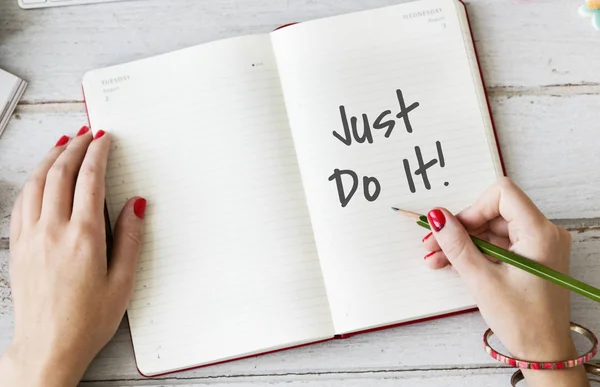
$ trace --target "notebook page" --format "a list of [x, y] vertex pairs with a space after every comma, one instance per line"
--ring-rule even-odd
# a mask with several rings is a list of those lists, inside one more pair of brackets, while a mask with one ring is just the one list
[[[273, 41], [316, 240], [337, 335], [471, 308], [474, 302], [456, 274], [450, 270], [430, 271], [423, 262], [424, 251], [420, 243], [425, 231], [394, 213], [389, 207], [394, 206], [424, 213], [433, 206], [445, 206], [456, 212], [467, 206], [502, 173], [485, 102], [472, 61], [472, 46], [466, 44], [458, 14], [459, 3], [452, 0], [430, 0], [299, 24], [273, 33]], [[355, 120], [356, 135], [347, 135], [343, 125], [351, 131]], [[365, 116], [370, 130], [364, 130]]]
[[152, 375], [333, 337], [333, 327], [321, 271], [269, 36], [263, 35], [216, 42], [142, 61], [92, 72], [86, 75], [84, 85], [91, 123], [95, 130], [102, 128], [111, 132], [113, 140], [107, 179], [108, 199], [111, 221], [115, 221], [125, 201], [134, 195], [142, 195], [148, 199], [147, 224], [134, 294], [128, 313], [138, 367], [144, 374]]

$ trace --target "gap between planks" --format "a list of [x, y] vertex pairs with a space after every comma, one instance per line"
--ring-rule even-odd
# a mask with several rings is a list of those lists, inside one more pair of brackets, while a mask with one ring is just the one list
[[[582, 233], [591, 231], [600, 230], [600, 218], [593, 218], [591, 219], [564, 219], [552, 220], [552, 222], [572, 232]], [[0, 237], [0, 251], [9, 249], [9, 238], [5, 237]]]
[[544, 85], [532, 88], [530, 87], [504, 86], [494, 86], [486, 88], [489, 96], [503, 96], [508, 98], [524, 96], [541, 96], [562, 97], [566, 97], [578, 95], [600, 95], [600, 83], [593, 83], [583, 82], [585, 83], [573, 84], [562, 84]]
[[150, 378], [142, 377], [129, 379], [125, 378], [96, 380], [82, 380], [78, 386], [94, 386], [101, 382], [103, 387], [108, 383], [129, 383], [126, 385], [135, 385], [139, 384], [148, 385], [158, 385], [162, 386], [184, 382], [209, 382], [214, 383], [244, 379], [248, 381], [269, 378], [269, 381], [274, 382], [278, 379], [334, 376], [343, 378], [350, 377], [377, 375], [388, 378], [395, 377], [405, 377], [411, 374], [418, 374], [446, 372], [455, 373], [480, 371], [488, 371], [488, 373], [503, 372], [514, 369], [506, 366], [499, 364], [497, 365], [478, 365], [453, 367], [414, 368], [387, 370], [361, 370], [353, 371], [349, 370], [317, 372], [285, 373], [245, 374], [204, 376], [178, 376], [175, 374], [163, 377]]
[[[524, 96], [541, 96], [566, 97], [580, 95], [600, 95], [600, 83], [581, 83], [579, 84], [567, 84], [545, 85], [537, 87], [499, 86], [488, 87], [487, 92], [489, 96], [510, 98]], [[18, 103], [17, 113], [40, 112], [72, 111], [85, 112], [84, 100], [23, 100]]]

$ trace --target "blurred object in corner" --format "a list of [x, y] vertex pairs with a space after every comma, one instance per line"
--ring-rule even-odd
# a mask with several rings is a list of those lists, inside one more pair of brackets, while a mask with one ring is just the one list
[[6, 127], [18, 102], [26, 89], [27, 82], [7, 72], [0, 69], [0, 137]]

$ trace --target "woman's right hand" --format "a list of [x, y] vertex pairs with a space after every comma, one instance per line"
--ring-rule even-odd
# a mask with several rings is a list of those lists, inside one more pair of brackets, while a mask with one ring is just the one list
[[[477, 236], [499, 246], [534, 260], [562, 273], [569, 273], [571, 238], [567, 231], [551, 223], [522, 191], [507, 178], [502, 178], [486, 192], [471, 206], [455, 216], [443, 208], [434, 209], [427, 214], [433, 231], [422, 240], [425, 248], [432, 252], [425, 259], [430, 268], [439, 269], [451, 264], [467, 284], [486, 322], [513, 356], [524, 360], [549, 362], [566, 360], [578, 357], [570, 333], [570, 296], [569, 291], [515, 267], [497, 262], [481, 253], [470, 239], [470, 235]], [[555, 371], [523, 370], [529, 386], [563, 386], [576, 387], [589, 385], [584, 369], [580, 366], [574, 369]]]

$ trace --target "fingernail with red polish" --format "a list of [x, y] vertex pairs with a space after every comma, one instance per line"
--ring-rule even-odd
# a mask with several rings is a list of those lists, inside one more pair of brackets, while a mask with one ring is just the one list
[[57, 142], [55, 145], [57, 147], [63, 146], [64, 145], [68, 143], [69, 139], [69, 137], [65, 135], [63, 135]]
[[94, 140], [96, 140], [102, 137], [105, 133], [106, 132], [102, 130], [98, 130], [95, 135], [94, 138]]
[[441, 231], [445, 225], [446, 221], [446, 219], [442, 211], [438, 209], [432, 209], [427, 215], [430, 226], [437, 232]]
[[425, 260], [435, 254], [435, 252], [431, 252], [426, 255], [424, 257]]
[[428, 233], [422, 240], [422, 242], [424, 242], [432, 236], [432, 232]]
[[143, 219], [144, 217], [145, 212], [147, 203], [146, 199], [142, 198], [138, 198], [134, 203], [133, 209], [135, 214], [138, 218]]
[[90, 130], [88, 126], [82, 126], [80, 130], [77, 132], [77, 136], [81, 136], [85, 134]]

